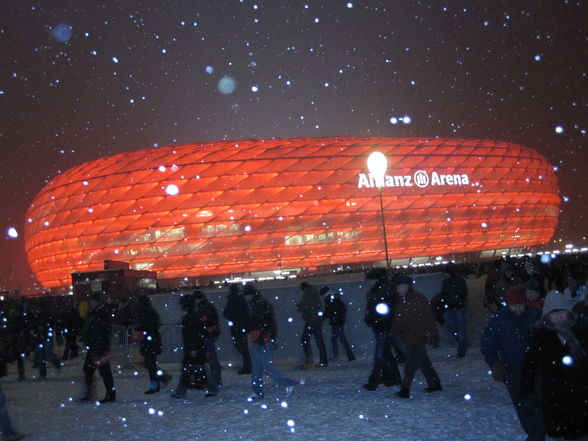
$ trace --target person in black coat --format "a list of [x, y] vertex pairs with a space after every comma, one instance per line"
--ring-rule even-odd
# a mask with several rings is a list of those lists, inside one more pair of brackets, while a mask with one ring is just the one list
[[373, 330], [375, 341], [375, 346], [374, 361], [371, 373], [368, 382], [362, 386], [368, 390], [376, 390], [381, 382], [388, 386], [392, 386], [400, 383], [401, 378], [397, 363], [392, 351], [392, 340], [393, 338], [391, 330], [393, 314], [394, 301], [394, 297], [391, 292], [389, 283], [385, 277], [378, 280], [369, 291], [368, 295], [364, 321]]
[[302, 292], [301, 299], [297, 306], [304, 321], [304, 326], [301, 335], [301, 345], [303, 349], [305, 359], [304, 364], [300, 367], [307, 369], [315, 367], [310, 339], [314, 334], [316, 344], [319, 351], [319, 366], [324, 367], [328, 366], [328, 361], [326, 348], [323, 337], [322, 328], [325, 318], [323, 308], [323, 302], [319, 290], [313, 285], [303, 282], [299, 285]]
[[157, 368], [157, 355], [161, 355], [162, 349], [160, 330], [160, 318], [158, 313], [152, 306], [149, 297], [143, 295], [138, 297], [139, 308], [138, 313], [138, 325], [135, 330], [142, 333], [140, 345], [140, 352], [144, 357], [145, 365], [149, 374], [149, 388], [144, 394], [152, 394], [160, 391], [160, 382], [168, 383], [172, 377]]
[[203, 292], [196, 289], [193, 293], [195, 304], [196, 312], [199, 318], [203, 323], [206, 329], [205, 343], [208, 355], [208, 360], [212, 378], [216, 384], [217, 389], [222, 386], [221, 366], [218, 358], [216, 342], [217, 338], [220, 334], [219, 317], [216, 307], [208, 300]]
[[61, 332], [64, 337], [65, 345], [62, 361], [66, 361], [70, 355], [73, 359], [78, 356], [78, 351], [77, 340], [82, 324], [82, 320], [76, 308], [72, 304], [68, 304], [61, 316]]
[[495, 381], [505, 383], [522, 428], [528, 436], [526, 441], [545, 441], [545, 431], [539, 406], [539, 400], [537, 396], [521, 397], [521, 370], [524, 354], [527, 347], [532, 326], [540, 320], [542, 314], [539, 310], [527, 306], [526, 301], [525, 289], [521, 286], [512, 286], [507, 293], [507, 307], [501, 309], [490, 318], [483, 332], [480, 350], [486, 362], [490, 368]]
[[31, 349], [32, 342], [31, 327], [26, 313], [21, 308], [15, 308], [10, 311], [10, 331], [12, 338], [13, 344], [12, 346], [14, 358], [17, 363], [17, 368], [18, 374], [17, 381], [25, 381], [25, 365], [24, 361]]
[[[13, 426], [8, 411], [5, 406], [6, 400], [2, 387], [0, 385], [0, 429], [3, 435], [3, 439], [10, 441], [17, 441], [23, 439], [24, 435], [16, 431]], [[6, 362], [12, 358], [12, 350], [13, 339], [9, 329], [5, 326], [0, 326], [0, 377], [5, 377], [7, 374]]]
[[55, 331], [55, 325], [54, 320], [49, 311], [49, 306], [46, 302], [42, 302], [33, 319], [32, 333], [35, 355], [35, 360], [39, 365], [40, 378], [46, 378], [47, 374], [47, 361], [51, 361], [58, 372], [61, 368], [61, 364], [53, 351], [53, 347]]
[[227, 302], [223, 312], [224, 317], [229, 321], [230, 332], [235, 346], [242, 358], [242, 369], [238, 371], [238, 375], [251, 374], [251, 361], [248, 344], [249, 324], [251, 317], [250, 308], [246, 299], [240, 292], [237, 284], [231, 284], [229, 287], [229, 293], [227, 297]]
[[177, 386], [175, 392], [170, 395], [174, 398], [186, 398], [187, 394], [187, 389], [191, 378], [196, 377], [201, 371], [204, 374], [208, 389], [205, 397], [211, 397], [216, 395], [218, 391], [216, 383], [212, 378], [207, 366], [208, 358], [205, 341], [207, 333], [206, 324], [195, 310], [195, 300], [193, 295], [183, 295], [180, 299], [181, 309], [186, 312], [181, 323], [181, 327], [184, 353], [182, 364], [182, 372]]
[[251, 312], [250, 336], [252, 344], [252, 375], [251, 379], [252, 383], [253, 394], [248, 397], [252, 400], [264, 398], [263, 381], [263, 375], [266, 373], [273, 378], [282, 386], [286, 387], [286, 399], [292, 395], [296, 381], [287, 377], [278, 370], [273, 363], [273, 350], [277, 336], [277, 325], [272, 305], [262, 297], [261, 293], [251, 285], [247, 284], [244, 288], [244, 293], [251, 307]]
[[447, 270], [448, 276], [443, 282], [441, 292], [441, 300], [445, 314], [444, 320], [447, 326], [447, 330], [457, 344], [457, 357], [462, 358], [465, 356], [468, 346], [466, 331], [466, 311], [468, 291], [465, 279], [462, 275], [458, 273], [458, 268], [454, 265], [450, 265]]
[[330, 289], [328, 286], [323, 286], [320, 291], [320, 293], [323, 297], [325, 305], [325, 316], [329, 321], [331, 328], [332, 334], [331, 338], [333, 351], [333, 359], [338, 359], [338, 341], [340, 340], [346, 352], [347, 357], [350, 362], [356, 359], [351, 347], [347, 340], [344, 328], [347, 316], [347, 307], [345, 303], [342, 299], [340, 293]]
[[542, 410], [547, 433], [550, 437], [571, 440], [588, 440], [588, 323], [584, 320], [578, 320], [570, 310], [569, 302], [559, 291], [552, 291], [546, 296], [543, 312], [543, 318], [531, 331], [530, 342], [524, 357], [522, 368], [521, 390], [522, 396], [531, 396], [535, 391], [536, 381], [539, 377], [539, 392], [542, 397]]
[[90, 401], [93, 383], [93, 375], [97, 368], [103, 380], [106, 391], [106, 395], [99, 403], [111, 402], [116, 400], [116, 395], [110, 362], [110, 324], [108, 314], [104, 307], [100, 295], [94, 294], [88, 299], [89, 313], [81, 332], [81, 338], [87, 348], [83, 369], [85, 375], [86, 383], [85, 392], [81, 399], [83, 401]]

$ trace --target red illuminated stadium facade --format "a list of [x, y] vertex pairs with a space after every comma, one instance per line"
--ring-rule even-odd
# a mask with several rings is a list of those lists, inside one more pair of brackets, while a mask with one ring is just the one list
[[56, 177], [36, 196], [28, 211], [25, 233], [27, 258], [38, 280], [46, 287], [69, 286], [72, 273], [101, 269], [105, 260], [125, 260], [135, 269], [156, 271], [160, 278], [197, 277], [333, 265], [380, 262], [385, 258], [378, 191], [366, 167], [367, 156], [375, 150], [386, 154], [388, 165], [383, 201], [391, 259], [440, 256], [455, 253], [526, 247], [545, 243], [552, 237], [557, 223], [560, 202], [556, 177], [550, 164], [533, 149], [511, 143], [472, 139], [378, 138], [352, 138], [344, 137], [225, 141], [148, 149], [116, 155], [81, 164]]

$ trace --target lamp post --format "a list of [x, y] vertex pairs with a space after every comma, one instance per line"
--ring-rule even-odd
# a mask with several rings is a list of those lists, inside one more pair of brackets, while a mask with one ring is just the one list
[[390, 278], [391, 274], [391, 268], [387, 242], [387, 237], [383, 204], [382, 192], [385, 185], [385, 179], [387, 167], [387, 158], [382, 152], [372, 152], [368, 157], [367, 162], [367, 166], [371, 176], [374, 178], [376, 185], [378, 189], [380, 206], [381, 218], [384, 241], [386, 264], [387, 278]]

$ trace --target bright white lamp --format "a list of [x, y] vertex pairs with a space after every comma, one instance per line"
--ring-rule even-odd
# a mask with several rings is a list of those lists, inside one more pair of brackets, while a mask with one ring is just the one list
[[385, 186], [385, 178], [387, 167], [387, 160], [386, 156], [382, 153], [377, 151], [372, 153], [368, 156], [367, 165], [368, 169], [370, 173], [374, 178], [376, 182], [376, 185], [379, 189]]

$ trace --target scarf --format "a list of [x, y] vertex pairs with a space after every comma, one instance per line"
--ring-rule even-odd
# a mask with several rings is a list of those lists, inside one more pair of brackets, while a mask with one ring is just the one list
[[563, 342], [568, 345], [571, 351], [571, 354], [574, 359], [580, 359], [586, 357], [586, 350], [583, 348], [578, 339], [572, 330], [573, 327], [576, 323], [576, 318], [573, 314], [569, 313], [566, 321], [559, 325], [554, 324], [550, 319], [548, 315], [544, 316], [542, 324], [548, 329], [555, 331]]

